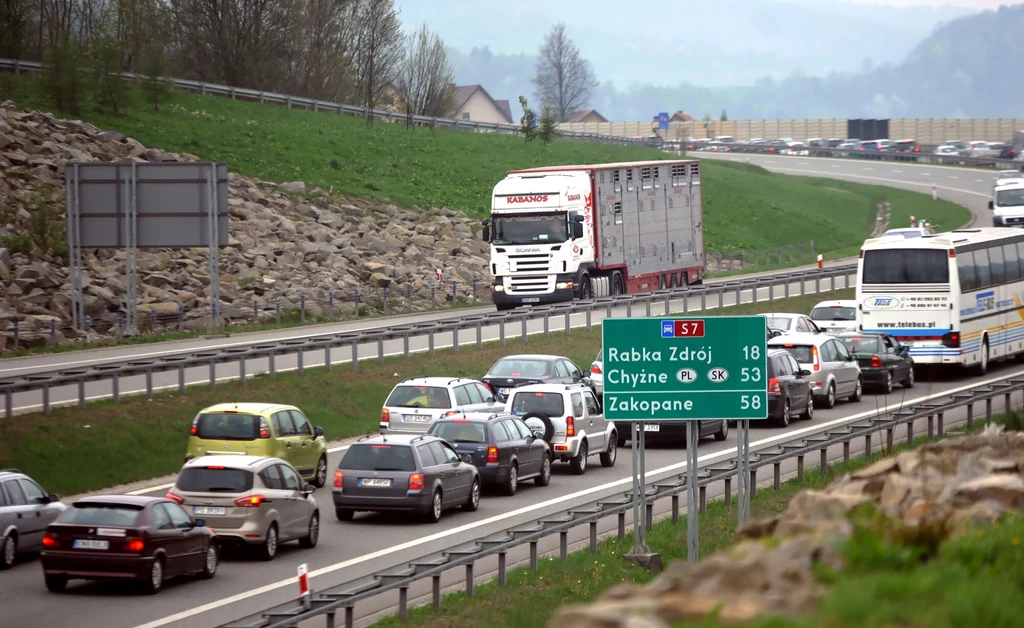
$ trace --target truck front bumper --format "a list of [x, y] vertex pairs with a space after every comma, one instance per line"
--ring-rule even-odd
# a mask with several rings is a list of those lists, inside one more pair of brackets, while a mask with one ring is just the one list
[[529, 294], [509, 294], [512, 289], [511, 282], [505, 282], [503, 277], [496, 277], [491, 287], [492, 301], [497, 305], [509, 305], [513, 306], [546, 304], [572, 301], [575, 297], [576, 287], [574, 283], [575, 277], [568, 275], [558, 275], [550, 292], [539, 294], [535, 293]]

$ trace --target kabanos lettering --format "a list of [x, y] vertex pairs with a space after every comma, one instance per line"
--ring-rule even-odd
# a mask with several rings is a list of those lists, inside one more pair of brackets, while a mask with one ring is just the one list
[[527, 196], [513, 196], [507, 197], [507, 201], [509, 204], [524, 203], [535, 203], [548, 201], [548, 195], [529, 195]]

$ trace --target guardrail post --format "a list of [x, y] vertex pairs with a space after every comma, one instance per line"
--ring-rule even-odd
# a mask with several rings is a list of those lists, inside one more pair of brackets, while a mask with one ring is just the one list
[[907, 444], [908, 448], [912, 448], [914, 439], [914, 421], [910, 420], [907, 424]]
[[992, 419], [992, 399], [990, 398], [985, 399], [986, 405], [986, 425], [990, 424]]
[[[525, 312], [521, 319], [521, 330], [522, 340], [524, 343], [528, 342], [527, 325], [527, 320]], [[546, 321], [546, 314], [545, 319]]]
[[44, 415], [50, 415], [50, 399], [49, 388], [50, 388], [48, 384], [43, 384], [42, 389], [42, 399], [43, 411]]
[[757, 469], [755, 468], [750, 471], [748, 486], [748, 490], [751, 500], [756, 496], [757, 484], [756, 476], [757, 474]]
[[545, 338], [549, 337], [549, 316], [548, 312], [545, 312], [543, 318], [543, 328]]
[[201, 95], [206, 95], [206, 84], [201, 82], [200, 85], [200, 91]]
[[[592, 308], [588, 306], [585, 311], [586, 325], [587, 331], [591, 331], [592, 327]], [[668, 305], [666, 305], [666, 313], [666, 317], [668, 314]], [[668, 301], [668, 297], [666, 297], [666, 304]]]
[[529, 542], [529, 554], [530, 568], [533, 572], [538, 570], [538, 544], [536, 540], [534, 540]]
[[[184, 393], [186, 388], [185, 375], [185, 370], [184, 365], [178, 365], [178, 387], [179, 393]], [[84, 407], [84, 401], [81, 405], [81, 407]], [[84, 385], [83, 387], [83, 396], [84, 394]]]
[[776, 462], [773, 464], [774, 478], [774, 489], [777, 493], [781, 488], [781, 462]]
[[115, 403], [119, 403], [119, 376], [115, 371], [112, 375], [112, 398]]
[[873, 452], [872, 441], [872, 435], [869, 433], [865, 435], [865, 443], [864, 447], [866, 460], [871, 460]]
[[927, 419], [927, 423], [928, 427], [927, 428], [928, 438], [930, 439], [934, 438], [934, 415], [928, 415]]
[[292, 98], [290, 95], [286, 97], [286, 105], [288, 109], [292, 108]]
[[[351, 345], [351, 362], [353, 370], [358, 369], [358, 363], [359, 359], [358, 354], [358, 339], [353, 339]], [[432, 336], [431, 334], [431, 350], [432, 348]]]
[[821, 291], [820, 286], [820, 276], [815, 276], [815, 294], [820, 294]]
[[645, 313], [646, 317], [650, 318], [651, 314], [652, 300], [649, 298], [645, 300]]
[[440, 609], [441, 605], [441, 575], [432, 575], [432, 604], [434, 609]]
[[345, 628], [354, 628], [354, 607], [348, 605], [345, 609]]
[[435, 351], [435, 344], [434, 329], [430, 329], [428, 332], [428, 355], [433, 356]]
[[[669, 316], [671, 312], [671, 295], [667, 293], [664, 297], [664, 315]], [[588, 328], [589, 331], [589, 325]], [[588, 311], [589, 313], [589, 308]]]
[[[5, 417], [10, 420], [13, 416], [13, 392], [9, 389], [5, 391]], [[80, 407], [84, 407], [84, 404], [80, 402]]]
[[706, 291], [702, 291], [701, 294], [701, 310], [702, 314], [706, 314]]
[[844, 462], [848, 463], [850, 460], [850, 441], [843, 441], [843, 448]]
[[276, 301], [276, 322], [279, 326], [282, 322], [282, 318], [280, 298], [278, 297]]
[[939, 438], [944, 437], [944, 415], [941, 411], [937, 416], [937, 434]]
[[718, 288], [718, 309], [720, 310], [724, 308], [724, 288]]
[[802, 276], [799, 282], [800, 286], [800, 295], [801, 297], [805, 296], [806, 292], [806, 282], [805, 280]]
[[215, 360], [211, 358], [209, 363], [210, 383], [210, 387], [212, 391], [216, 386], [216, 364]]
[[[727, 476], [724, 480], [724, 504], [727, 508], [731, 505], [732, 489], [732, 478]], [[678, 521], [677, 517], [674, 522]]]
[[1008, 413], [1011, 412], [1011, 393], [1007, 392], [1004, 397], [1004, 412]]
[[620, 541], [624, 540], [626, 532], [625, 533], [626, 527], [625, 519], [626, 517], [625, 512], [619, 512], [617, 518], [617, 536]]
[[653, 502], [647, 502], [646, 497], [642, 497], [645, 501], [644, 500], [645, 510], [645, 529], [649, 531], [653, 529]]
[[797, 455], [797, 477], [798, 481], [803, 481], [804, 477], [804, 454]]
[[504, 587], [507, 583], [507, 566], [506, 562], [507, 558], [507, 553], [503, 551], [498, 553], [498, 580], [499, 586]]
[[378, 353], [378, 362], [383, 365], [384, 362], [384, 338], [383, 333], [377, 337]]
[[[700, 514], [706, 514], [706, 486], [702, 485], [699, 488], [699, 510]], [[648, 524], [650, 530], [653, 525], [653, 504], [652, 502], [648, 515]]]
[[[79, 408], [86, 408], [85, 382], [85, 378], [83, 377], [77, 380], [78, 394], [79, 404], [78, 402]], [[8, 401], [10, 401], [10, 397], [8, 397]], [[8, 395], [10, 394], [8, 391]]]
[[268, 355], [269, 377], [272, 379], [276, 378], [276, 358], [274, 350], [269, 350]]
[[591, 521], [589, 524], [589, 529], [590, 551], [591, 554], [597, 554], [598, 550], [598, 544], [597, 521]]
[[153, 392], [153, 377], [152, 369], [147, 369], [145, 373], [146, 390], [146, 394], [147, 398], [152, 398]]
[[769, 282], [769, 287], [768, 285], [769, 293], [769, 303], [774, 303], [774, 282]]
[[627, 311], [626, 310], [627, 318], [632, 318], [632, 301], [628, 301], [626, 305]]
[[563, 562], [567, 560], [568, 552], [568, 544], [567, 540], [568, 536], [568, 530], [561, 530], [559, 535], [560, 537], [559, 542], [560, 554], [560, 558]]
[[827, 448], [824, 447], [820, 449], [820, 470], [823, 475], [827, 471], [828, 467], [827, 452]]
[[246, 372], [246, 359], [244, 354], [239, 356], [239, 381], [241, 385], [245, 385], [247, 373]]
[[506, 339], [505, 326], [507, 317], [502, 317], [499, 323], [499, 338], [500, 346], [504, 347], [506, 344]]
[[735, 299], [735, 303], [736, 305], [740, 305], [741, 303], [742, 287], [743, 286], [739, 285], [736, 288]]
[[476, 323], [476, 348], [482, 348], [482, 324], [479, 320]]
[[304, 347], [300, 345], [298, 348], [296, 355], [297, 361], [297, 370], [300, 375], [304, 374]]
[[612, 314], [612, 307], [610, 302], [606, 304], [606, 309], [605, 318], [611, 318]]

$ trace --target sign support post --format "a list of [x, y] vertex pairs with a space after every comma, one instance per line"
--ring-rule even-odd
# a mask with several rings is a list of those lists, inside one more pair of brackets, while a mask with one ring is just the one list
[[698, 463], [698, 444], [700, 436], [700, 424], [696, 421], [688, 421], [687, 450], [687, 490], [688, 494], [687, 517], [687, 557], [690, 564], [697, 564], [699, 557], [699, 541], [698, 518], [699, 510]]
[[750, 470], [749, 429], [749, 421], [743, 420], [737, 422], [738, 427], [737, 436], [737, 508], [738, 524], [741, 525], [750, 519], [750, 497], [751, 491], [749, 485], [751, 477]]

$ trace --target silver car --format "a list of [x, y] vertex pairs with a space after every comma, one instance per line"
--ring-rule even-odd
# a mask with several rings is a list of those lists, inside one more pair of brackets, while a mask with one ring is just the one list
[[595, 391], [598, 395], [603, 395], [603, 347], [598, 353], [591, 365], [591, 373], [590, 378], [593, 384]]
[[0, 571], [11, 568], [18, 556], [39, 551], [42, 547], [42, 539], [47, 526], [55, 520], [66, 508], [59, 500], [58, 495], [50, 494], [28, 476], [15, 469], [0, 469]]
[[806, 315], [797, 313], [767, 313], [762, 315], [766, 317], [768, 329], [779, 330], [784, 334], [805, 333], [819, 334], [822, 330]]
[[494, 392], [484, 384], [474, 379], [454, 377], [421, 377], [403, 381], [395, 386], [383, 404], [379, 426], [380, 433], [427, 433], [433, 422], [442, 417], [467, 412], [499, 412], [504, 410], [504, 402], [496, 400]]
[[848, 351], [845, 345], [834, 337], [824, 334], [792, 334], [771, 339], [768, 343], [768, 347], [774, 349], [784, 349], [794, 357], [802, 369], [809, 371], [810, 375], [806, 378], [811, 385], [816, 407], [833, 408], [837, 398], [846, 398], [853, 402], [860, 401], [863, 395], [863, 380], [860, 368], [855, 356]]
[[844, 333], [857, 331], [857, 324], [856, 319], [858, 304], [856, 300], [828, 300], [816, 304], [810, 313], [810, 318], [820, 330], [827, 334], [836, 335]]
[[184, 464], [173, 487], [165, 497], [177, 503], [191, 516], [204, 519], [207, 526], [215, 531], [221, 543], [230, 543], [253, 547], [260, 559], [270, 561], [276, 556], [280, 543], [298, 541], [302, 548], [315, 548], [319, 535], [320, 515], [314, 495], [315, 487], [304, 482], [294, 467], [279, 458], [240, 455], [236, 456], [219, 455], [194, 458]]

